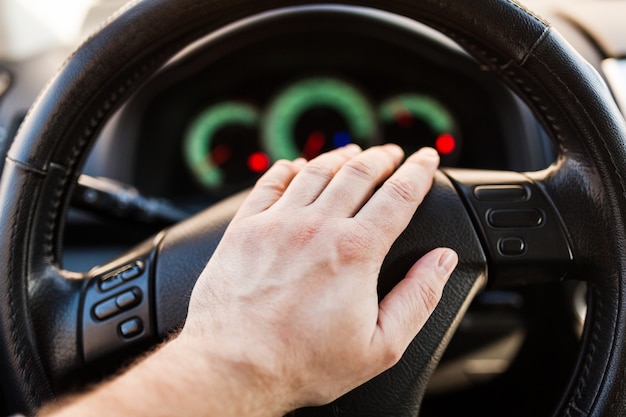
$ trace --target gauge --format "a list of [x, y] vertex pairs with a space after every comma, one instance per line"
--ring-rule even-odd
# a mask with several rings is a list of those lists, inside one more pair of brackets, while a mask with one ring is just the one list
[[260, 116], [258, 110], [254, 107], [245, 103], [231, 101], [221, 103], [209, 108], [197, 116], [191, 124], [184, 141], [184, 156], [187, 164], [197, 181], [210, 191], [230, 191], [250, 185], [257, 177], [270, 166], [270, 157], [262, 151], [259, 142], [259, 128]]
[[435, 148], [440, 153], [442, 165], [453, 165], [459, 160], [461, 147], [460, 134], [456, 122], [452, 115], [440, 102], [429, 96], [409, 93], [392, 97], [381, 104], [379, 112], [379, 116], [382, 122], [385, 140], [399, 144], [408, 154], [426, 146]]
[[270, 105], [263, 125], [263, 142], [272, 160], [285, 159], [291, 160], [301, 156], [310, 159], [326, 151], [352, 143], [356, 143], [365, 148], [371, 145], [372, 139], [376, 136], [377, 128], [376, 119], [368, 101], [360, 91], [347, 82], [331, 77], [316, 77], [302, 80], [288, 87]]

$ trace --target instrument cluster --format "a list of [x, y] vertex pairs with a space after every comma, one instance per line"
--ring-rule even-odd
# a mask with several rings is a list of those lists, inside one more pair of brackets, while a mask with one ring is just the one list
[[374, 103], [361, 88], [347, 80], [331, 76], [310, 76], [292, 82], [276, 94], [263, 109], [250, 100], [235, 98], [207, 104], [191, 118], [182, 141], [184, 164], [198, 185], [210, 194], [219, 195], [228, 191], [249, 186], [278, 159], [292, 160], [299, 157], [311, 159], [326, 151], [354, 143], [364, 148], [387, 142], [398, 143], [408, 154], [426, 145], [438, 150], [443, 165], [454, 166], [460, 156], [462, 144], [462, 133], [452, 111], [436, 98], [416, 91], [400, 92]]

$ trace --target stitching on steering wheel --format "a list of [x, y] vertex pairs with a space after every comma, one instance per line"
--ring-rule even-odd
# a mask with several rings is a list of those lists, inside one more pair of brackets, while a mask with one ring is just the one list
[[[584, 388], [587, 386], [588, 380], [594, 359], [596, 350], [596, 343], [599, 338], [601, 311], [604, 307], [600, 297], [596, 296], [597, 307], [595, 317], [594, 324], [591, 329], [589, 348], [586, 353], [583, 362], [582, 372], [579, 378], [576, 390], [571, 401], [568, 402], [565, 411], [565, 416], [571, 416], [573, 410], [582, 415], [587, 412], [578, 407], [577, 403], [582, 397]], [[548, 107], [541, 103], [541, 98], [533, 94], [532, 88], [525, 85], [524, 80], [511, 71], [506, 74], [521, 87], [543, 112], [557, 140], [557, 143], [561, 152], [565, 151], [563, 145], [564, 139], [561, 133], [561, 127], [556, 123], [556, 119], [548, 113]], [[563, 85], [570, 91], [560, 77], [552, 71], [550, 67], [541, 62], [542, 65]], [[596, 129], [596, 131], [602, 139], [602, 143], [609, 154], [613, 168], [616, 168], [612, 155], [608, 150], [605, 141]], [[620, 176], [620, 185], [623, 191], [625, 191], [623, 182]], [[597, 286], [592, 286], [594, 292], [599, 292]], [[584, 109], [580, 102], [576, 102]], [[584, 113], [589, 116], [587, 112]]]
[[90, 119], [79, 140], [73, 147], [66, 161], [65, 167], [60, 165], [63, 169], [63, 173], [54, 189], [53, 198], [50, 209], [48, 212], [48, 219], [44, 236], [44, 255], [48, 261], [54, 260], [54, 240], [56, 233], [57, 220], [59, 216], [60, 212], [59, 208], [62, 204], [62, 198], [65, 193], [69, 180], [81, 155], [84, 153], [85, 148], [90, 142], [95, 132], [99, 131], [111, 110], [114, 109], [119, 100], [137, 81], [141, 80], [143, 75], [155, 66], [173, 48], [168, 48], [167, 51], [163, 51], [150, 59], [142, 65], [129, 77], [116, 88], [102, 104]]
[[[596, 294], [597, 309], [596, 316], [591, 332], [589, 349], [585, 357], [583, 371], [573, 401], [569, 403], [566, 411], [566, 415], [570, 415], [571, 408], [575, 406], [576, 401], [582, 398], [582, 392], [587, 383], [596, 348], [596, 342], [599, 338], [601, 311], [604, 307], [600, 296]], [[622, 191], [622, 196], [626, 198], [626, 189], [623, 178], [619, 173], [619, 170], [613, 155], [604, 138], [600, 133], [593, 118], [590, 117], [585, 106], [578, 100], [575, 94], [570, 94], [587, 117], [596, 131], [596, 135], [600, 140], [603, 148], [609, 156], [609, 160], [614, 173], [619, 180], [619, 184]], [[540, 63], [547, 71], [551, 73], [566, 90], [571, 93], [571, 91], [566, 83], [544, 62], [540, 60]], [[599, 291], [597, 285], [591, 285], [595, 294]], [[561, 136], [556, 132], [557, 138]], [[580, 412], [579, 408], [576, 405], [576, 409]], [[622, 282], [618, 280], [618, 284]]]
[[[55, 229], [56, 220], [62, 200], [61, 199], [64, 192], [64, 188], [68, 177], [69, 179], [69, 169], [63, 169], [64, 174], [60, 182], [63, 184], [56, 187], [53, 194], [53, 198], [50, 211], [49, 212], [49, 221], [46, 226], [46, 231], [44, 234], [44, 256], [48, 261], [52, 261], [53, 256]], [[61, 166], [54, 163], [50, 165]]]
[[[11, 336], [11, 340], [13, 344], [13, 348], [17, 350], [17, 358], [19, 362], [19, 367], [23, 372], [26, 378], [27, 383], [25, 388], [29, 390], [30, 398], [37, 398], [37, 394], [32, 379], [32, 374], [30, 365], [30, 361], [25, 358], [23, 346], [28, 344], [16, 341], [25, 339], [25, 332], [17, 330], [16, 318], [17, 310], [15, 306], [15, 301], [14, 296], [15, 292], [14, 288], [15, 280], [10, 279], [8, 292], [10, 313], [9, 317]], [[14, 222], [11, 231], [11, 242], [16, 241], [17, 229], [17, 222]], [[15, 262], [10, 262], [9, 267], [8, 276], [11, 277], [15, 276]], [[20, 203], [16, 214], [19, 218], [19, 213], [22, 211], [23, 203]], [[17, 249], [18, 245], [11, 245], [11, 251], [12, 255]]]
[[534, 13], [523, 5], [519, 3], [515, 0], [507, 0], [510, 4], [527, 14], [531, 16], [536, 20], [541, 23], [547, 26], [551, 26], [548, 21]]
[[[438, 30], [460, 44], [466, 49], [471, 50], [472, 52], [481, 56], [487, 61], [491, 62], [495, 67], [508, 69], [503, 75], [512, 81], [527, 94], [528, 98], [532, 100], [541, 110], [555, 135], [559, 149], [562, 153], [565, 152], [564, 143], [564, 139], [560, 132], [562, 131], [561, 127], [556, 123], [556, 118], [550, 115], [547, 106], [542, 103], [542, 99], [533, 93], [533, 89], [525, 84], [525, 80], [510, 68], [510, 62], [506, 63], [502, 68], [500, 65], [500, 59], [493, 55], [485, 49], [481, 47], [471, 40], [450, 30], [438, 28]], [[533, 45], [533, 51], [540, 40], [544, 39], [550, 31], [548, 27]], [[527, 56], [522, 61], [524, 62], [527, 60]], [[518, 5], [513, 2], [512, 4]]]
[[615, 174], [619, 179], [620, 187], [622, 191], [622, 195], [626, 198], [626, 188], [624, 184], [624, 180], [619, 173], [618, 166], [603, 136], [599, 131], [593, 118], [589, 114], [585, 105], [580, 102], [575, 94], [572, 93], [567, 83], [563, 82], [562, 78], [548, 65], [542, 60], [538, 60], [541, 65], [557, 79], [557, 80], [565, 89], [575, 101], [587, 117], [593, 127], [603, 146], [604, 150], [608, 153], [611, 164]]
[[[582, 392], [587, 384], [587, 379], [591, 370], [591, 366], [593, 361], [592, 357], [595, 353], [596, 349], [596, 343], [599, 338], [600, 324], [600, 319], [594, 321], [594, 326], [592, 327], [589, 348], [588, 352], [585, 356], [583, 370], [573, 399], [574, 400], [568, 403], [565, 415], [570, 417], [572, 408], [580, 414], [584, 414], [587, 412], [581, 409], [576, 405], [577, 400], [582, 399]], [[599, 295], [595, 294], [596, 295], [594, 299], [597, 306], [596, 311], [596, 315], [598, 318], [602, 317], [601, 311], [605, 308]], [[592, 286], [594, 294], [599, 292], [597, 286]]]
[[542, 98], [534, 94], [534, 90], [526, 84], [525, 80], [514, 71], [510, 69], [505, 73], [507, 77], [514, 81], [516, 85], [526, 93], [528, 98], [532, 100], [539, 108], [542, 112], [557, 140], [557, 144], [561, 153], [565, 152], [564, 144], [565, 140], [561, 133], [562, 130], [559, 124], [556, 123], [556, 118], [549, 113], [549, 107], [542, 103]]

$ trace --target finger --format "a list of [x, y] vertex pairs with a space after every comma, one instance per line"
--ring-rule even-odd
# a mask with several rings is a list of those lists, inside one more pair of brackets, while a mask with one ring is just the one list
[[380, 354], [391, 362], [384, 364], [388, 367], [392, 366], [399, 358], [426, 322], [440, 301], [444, 287], [458, 262], [458, 256], [452, 249], [440, 248], [430, 252], [420, 259], [409, 271], [404, 279], [398, 283], [379, 305], [379, 312], [377, 330], [372, 340], [373, 351]]
[[351, 144], [344, 147], [336, 149], [321, 155], [308, 162], [306, 165], [292, 182], [280, 200], [276, 205], [277, 208], [286, 207], [302, 207], [310, 204], [317, 199], [320, 194], [342, 166], [350, 159], [361, 152], [361, 148], [355, 144]]
[[257, 181], [251, 192], [245, 200], [235, 216], [237, 218], [250, 216], [266, 210], [278, 201], [294, 178], [307, 162], [304, 159], [300, 158], [294, 161], [280, 160], [273, 164], [271, 168], [262, 176]]
[[314, 204], [331, 209], [334, 215], [352, 217], [371, 196], [375, 189], [384, 179], [388, 178], [401, 162], [404, 154], [401, 148], [396, 145], [389, 144], [382, 146], [370, 148], [346, 162], [324, 190]]
[[439, 162], [438, 154], [433, 148], [423, 148], [409, 157], [396, 171], [375, 193], [372, 197], [355, 216], [355, 220], [362, 224], [365, 229], [377, 234], [390, 247], [407, 225], [432, 185], [433, 177]]

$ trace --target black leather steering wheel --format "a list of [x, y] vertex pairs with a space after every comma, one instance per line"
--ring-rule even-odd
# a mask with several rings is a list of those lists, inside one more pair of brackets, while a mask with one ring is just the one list
[[[397, 366], [326, 407], [295, 411], [294, 415], [393, 416], [416, 416], [427, 381], [471, 298], [485, 282], [488, 267], [489, 279], [496, 282], [548, 282], [567, 276], [588, 282], [590, 301], [579, 361], [555, 414], [565, 416], [590, 415], [613, 416], [626, 414], [626, 390], [622, 389], [626, 368], [626, 259], [625, 248], [626, 192], [626, 126], [606, 87], [594, 70], [544, 21], [511, 0], [387, 0], [337, 1], [337, 3], [374, 7], [421, 21], [451, 37], [524, 99], [550, 135], [558, 152], [558, 161], [544, 171], [524, 175], [510, 172], [453, 171], [439, 172], [433, 190], [385, 261], [380, 279], [380, 290], [383, 295], [418, 257], [434, 246], [451, 246], [460, 253], [460, 264], [446, 289], [442, 303]], [[83, 276], [63, 270], [59, 263], [65, 210], [85, 157], [106, 119], [149, 77], [180, 49], [200, 37], [238, 19], [278, 7], [321, 3], [315, 1], [295, 0], [148, 0], [131, 3], [71, 56], [32, 107], [10, 151], [0, 186], [0, 264], [5, 269], [0, 279], [0, 357], [3, 392], [10, 411], [32, 412], [62, 391], [66, 377], [112, 352], [156, 342], [159, 336], [183, 321], [187, 304], [181, 302], [216, 245], [239, 200], [235, 197], [159, 234], [126, 255]]]

